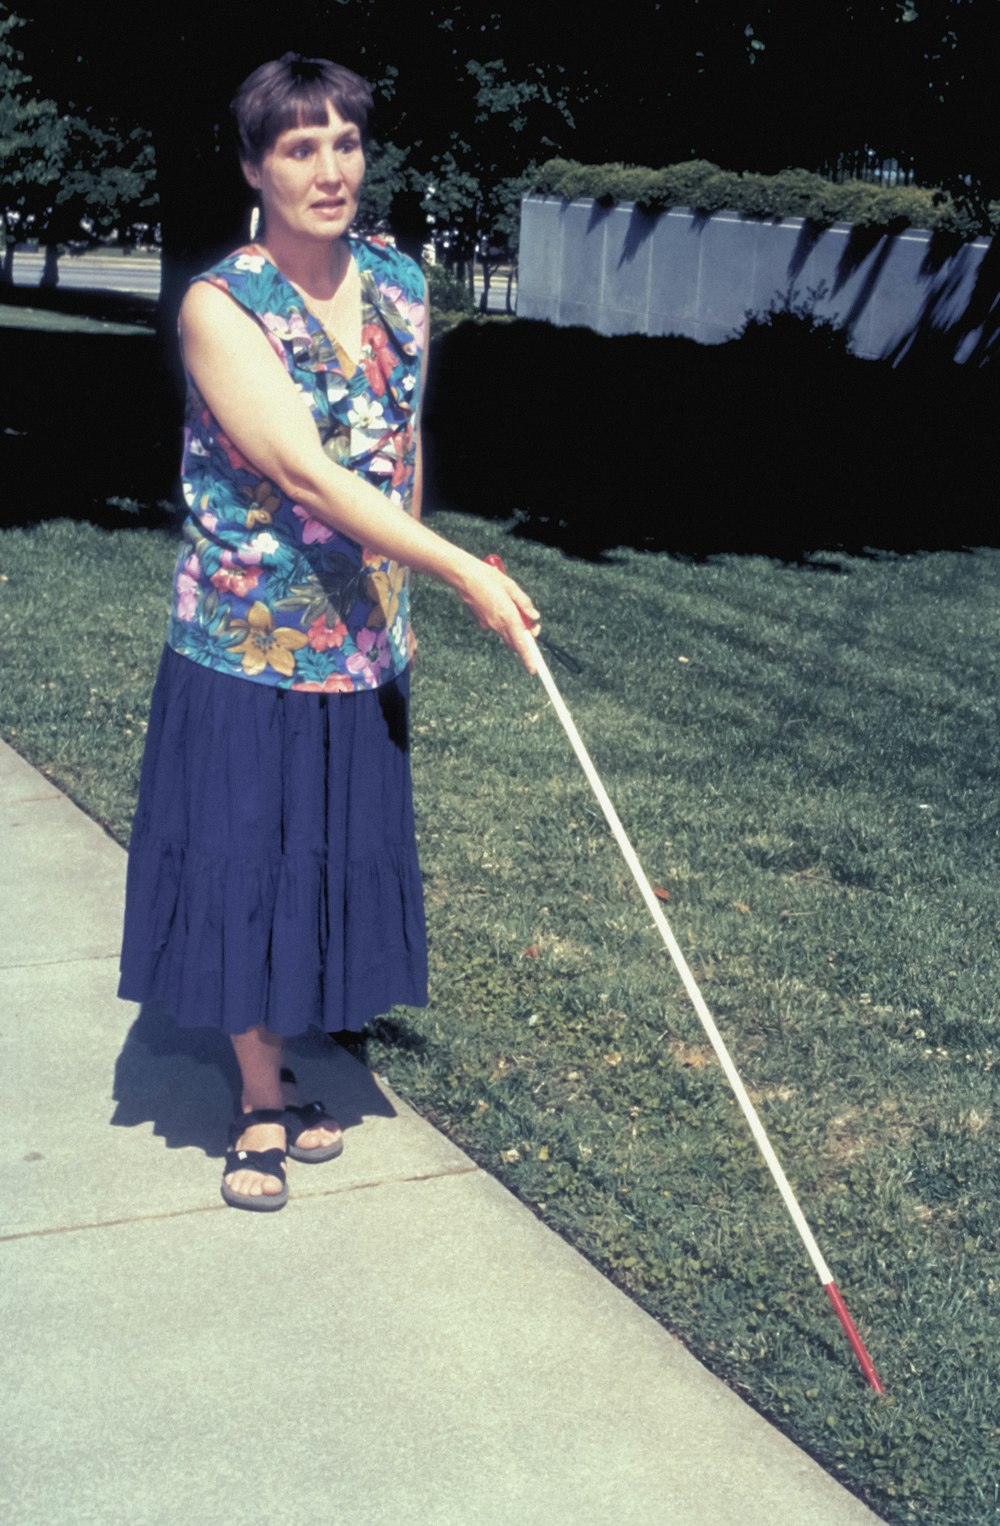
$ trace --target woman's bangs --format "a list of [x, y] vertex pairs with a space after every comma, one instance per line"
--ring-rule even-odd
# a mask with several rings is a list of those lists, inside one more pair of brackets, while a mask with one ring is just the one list
[[294, 93], [278, 104], [266, 126], [265, 139], [273, 144], [282, 133], [296, 128], [327, 126], [329, 105], [336, 105], [322, 80], [299, 83]]

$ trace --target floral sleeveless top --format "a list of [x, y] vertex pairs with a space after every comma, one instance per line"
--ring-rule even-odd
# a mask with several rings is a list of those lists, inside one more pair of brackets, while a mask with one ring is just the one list
[[[214, 670], [264, 684], [304, 691], [336, 692], [371, 689], [399, 674], [408, 662], [408, 570], [367, 549], [298, 506], [238, 451], [211, 413], [188, 376], [182, 484], [187, 513], [182, 531], [185, 544], [176, 566], [168, 644], [180, 654]], [[412, 512], [422, 353], [425, 335], [424, 279], [418, 265], [381, 240], [351, 239], [351, 250], [362, 280], [362, 353], [356, 367], [274, 264], [254, 245], [237, 251], [200, 277], [225, 291], [257, 320], [309, 406], [325, 450], [336, 463], [358, 474], [407, 511]]]

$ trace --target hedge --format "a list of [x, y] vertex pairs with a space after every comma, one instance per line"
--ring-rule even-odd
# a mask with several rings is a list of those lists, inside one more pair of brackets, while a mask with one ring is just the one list
[[555, 158], [541, 165], [534, 180], [534, 192], [570, 199], [591, 199], [604, 206], [626, 201], [651, 214], [677, 206], [708, 214], [727, 209], [760, 218], [800, 217], [823, 227], [838, 221], [891, 233], [910, 226], [968, 239], [995, 232], [1000, 225], [1000, 201], [991, 202], [984, 212], [937, 188], [913, 186], [883, 187], [852, 179], [837, 184], [803, 169], [788, 169], [777, 175], [725, 171], [709, 161], [697, 159], [659, 169], [621, 164], [591, 165]]

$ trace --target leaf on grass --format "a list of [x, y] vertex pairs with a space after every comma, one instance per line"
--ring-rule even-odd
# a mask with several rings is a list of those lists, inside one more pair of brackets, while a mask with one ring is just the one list
[[750, 907], [746, 902], [738, 900], [732, 903], [733, 907], [741, 913], [745, 914], [750, 912]]
[[669, 1052], [678, 1063], [687, 1068], [701, 1069], [711, 1064], [714, 1058], [714, 1054], [711, 1048], [689, 1045], [680, 1040], [673, 1040], [667, 1046]]
[[538, 1149], [537, 1158], [541, 1161], [547, 1161], [550, 1157], [549, 1147], [547, 1145], [543, 1145]]
[[669, 902], [670, 898], [670, 893], [661, 886], [651, 886], [654, 896], [662, 902]]
[[612, 1051], [604, 1055], [604, 1062], [610, 1066], [616, 1066], [621, 1063], [622, 1057], [620, 1051]]
[[531, 944], [522, 950], [522, 958], [537, 958], [540, 952], [539, 947], [535, 944]]
[[519, 1162], [521, 1158], [520, 1152], [516, 1147], [499, 1152], [504, 1163], [511, 1164]]

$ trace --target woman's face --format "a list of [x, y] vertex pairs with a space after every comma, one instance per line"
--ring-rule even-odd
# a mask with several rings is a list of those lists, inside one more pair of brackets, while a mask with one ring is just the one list
[[365, 170], [365, 160], [360, 131], [355, 124], [344, 121], [330, 102], [326, 125], [297, 127], [284, 131], [257, 164], [244, 163], [243, 170], [248, 183], [260, 192], [266, 237], [285, 235], [330, 241], [346, 234], [357, 212], [358, 197]]

